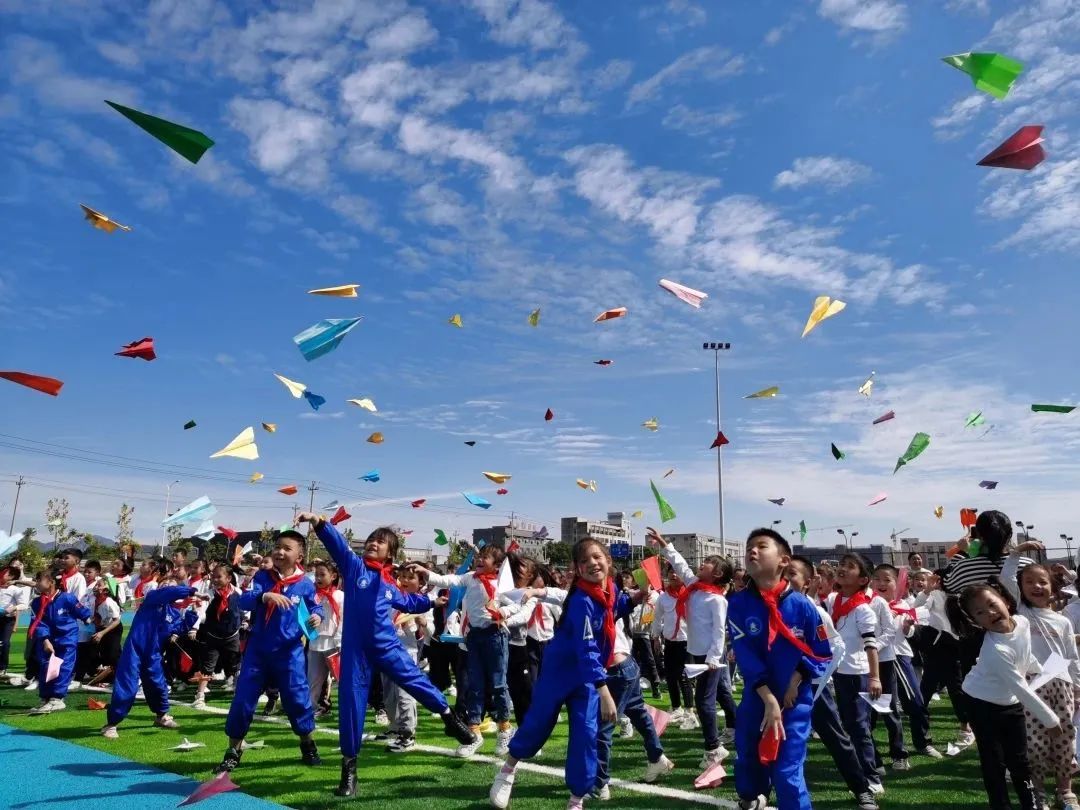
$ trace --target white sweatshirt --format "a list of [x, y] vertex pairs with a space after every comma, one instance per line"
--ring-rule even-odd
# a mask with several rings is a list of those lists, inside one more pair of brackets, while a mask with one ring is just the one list
[[[706, 665], [718, 667], [722, 665], [725, 642], [727, 601], [724, 596], [704, 591], [696, 591], [689, 598], [687, 604], [686, 630], [687, 636], [687, 651], [690, 655], [704, 656]], [[687, 589], [699, 580], [681, 555], [672, 545], [666, 545], [661, 551]]]
[[344, 621], [344, 594], [342, 590], [336, 588], [333, 593], [334, 602], [338, 608], [338, 613], [341, 617], [340, 621], [336, 616], [333, 607], [323, 604], [323, 620], [318, 628], [318, 634], [314, 640], [309, 642], [309, 651], [327, 653], [340, 648]]
[[[852, 675], [864, 675], [870, 672], [869, 661], [865, 650], [878, 647], [877, 640], [878, 630], [876, 614], [873, 608], [868, 604], [861, 604], [841, 618], [835, 626], [844, 643], [844, 655], [836, 670], [839, 674]], [[827, 597], [825, 608], [828, 613], [832, 615], [834, 605], [841, 596], [837, 591]]]
[[[464, 586], [465, 590], [462, 602], [463, 627], [467, 619], [466, 636], [469, 629], [481, 629], [490, 627], [494, 623], [492, 617], [488, 611], [489, 597], [482, 581], [476, 578], [475, 573], [470, 571], [462, 575], [452, 574], [440, 574], [432, 573], [428, 579], [428, 586], [434, 589]], [[498, 605], [497, 594], [495, 600]]]
[[549, 604], [540, 599], [528, 614], [527, 625], [527, 636], [540, 643], [545, 643], [553, 639], [556, 623], [561, 614], [561, 607]]
[[667, 641], [685, 642], [687, 639], [686, 622], [679, 622], [676, 610], [677, 599], [664, 591], [659, 594], [657, 601], [656, 611], [652, 625], [651, 634], [655, 637], [661, 637]]
[[1074, 636], [1072, 623], [1069, 618], [1050, 609], [1031, 607], [1022, 602], [1017, 576], [1019, 560], [1017, 556], [1010, 555], [1002, 569], [1002, 580], [1018, 604], [1018, 613], [1028, 619], [1030, 630], [1032, 655], [1042, 665], [1054, 652], [1069, 662], [1069, 672], [1072, 683], [1080, 689], [1080, 658]]

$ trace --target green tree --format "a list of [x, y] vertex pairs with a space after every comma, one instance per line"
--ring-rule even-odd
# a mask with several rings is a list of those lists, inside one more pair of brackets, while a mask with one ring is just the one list
[[132, 543], [133, 539], [133, 520], [135, 508], [124, 503], [120, 507], [116, 523], [117, 529], [115, 537], [115, 542], [118, 547]]
[[273, 542], [274, 530], [268, 523], [264, 521], [264, 525], [260, 532], [258, 539], [255, 545], [255, 552], [261, 555], [265, 555], [271, 552]]
[[191, 539], [183, 537], [183, 531], [181, 526], [168, 526], [168, 536], [167, 551], [170, 555], [178, 551], [189, 554], [192, 548]]
[[226, 558], [228, 550], [228, 539], [223, 535], [216, 535], [205, 545], [203, 556], [208, 561], [220, 561], [229, 562]]
[[306, 538], [306, 548], [305, 563], [315, 559], [327, 560], [331, 559], [325, 545], [324, 545], [310, 526]]
[[82, 541], [83, 547], [84, 559], [94, 559], [99, 561], [103, 558], [110, 558], [113, 556], [112, 551], [109, 547], [97, 541], [96, 537], [91, 532], [85, 532], [76, 536]]
[[68, 501], [64, 498], [59, 499], [48, 499], [45, 515], [47, 530], [53, 537], [55, 550], [59, 550], [62, 540], [66, 538], [68, 534], [67, 527], [70, 508]]
[[469, 550], [468, 544], [459, 540], [455, 533], [454, 537], [449, 539], [448, 547], [449, 551], [448, 556], [448, 564], [452, 569], [456, 569], [465, 559]]
[[565, 567], [569, 565], [571, 561], [571, 554], [572, 548], [569, 544], [558, 541], [551, 541], [545, 547], [545, 554], [550, 565], [561, 567]]

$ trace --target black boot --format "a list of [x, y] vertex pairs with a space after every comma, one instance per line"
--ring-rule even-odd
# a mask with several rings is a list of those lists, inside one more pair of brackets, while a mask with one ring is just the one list
[[662, 695], [661, 690], [659, 683], [655, 682], [652, 685], [652, 695], [654, 699], [660, 699]]
[[444, 723], [445, 731], [446, 736], [456, 739], [460, 744], [465, 745], [472, 743], [475, 738], [474, 734], [467, 724], [466, 725], [458, 714], [450, 710], [446, 710], [441, 716]]
[[315, 742], [312, 738], [311, 740], [300, 740], [300, 748], [302, 756], [302, 761], [305, 765], [314, 766], [319, 766], [322, 762]]
[[346, 757], [342, 759], [340, 783], [335, 792], [337, 796], [344, 797], [354, 797], [357, 792], [356, 757]]
[[241, 757], [241, 749], [230, 747], [226, 751], [221, 763], [214, 769], [214, 773], [218, 774], [232, 771], [239, 765]]

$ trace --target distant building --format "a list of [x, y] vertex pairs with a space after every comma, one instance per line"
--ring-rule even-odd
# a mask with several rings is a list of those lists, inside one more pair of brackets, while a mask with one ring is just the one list
[[542, 562], [546, 562], [546, 546], [547, 540], [534, 537], [535, 530], [529, 525], [522, 527], [505, 525], [474, 529], [472, 535], [472, 542], [476, 546], [491, 544], [507, 549], [512, 543], [516, 542], [520, 551]]
[[699, 533], [665, 534], [665, 539], [680, 553], [690, 566], [696, 569], [707, 556], [719, 556], [727, 558], [737, 565], [741, 563], [743, 558], [743, 542], [729, 539], [725, 540], [712, 536]]
[[632, 545], [634, 536], [624, 512], [608, 512], [606, 521], [595, 521], [577, 517], [562, 517], [561, 522], [560, 533], [561, 541], [571, 545], [587, 537], [593, 538], [609, 546], [613, 543], [627, 543]]
[[852, 552], [862, 555], [873, 565], [884, 563], [896, 565], [906, 565], [906, 552], [895, 551], [892, 547], [881, 544], [874, 544], [867, 546], [848, 547], [842, 543], [830, 548], [804, 545], [800, 544], [793, 547], [794, 554], [807, 557], [816, 564], [825, 561], [836, 562], [846, 553]]
[[934, 570], [948, 566], [949, 561], [945, 553], [956, 543], [952, 542], [922, 542], [916, 538], [903, 538], [903, 551], [899, 553], [901, 560], [900, 565], [907, 565], [908, 553], [917, 552], [923, 557], [923, 567]]

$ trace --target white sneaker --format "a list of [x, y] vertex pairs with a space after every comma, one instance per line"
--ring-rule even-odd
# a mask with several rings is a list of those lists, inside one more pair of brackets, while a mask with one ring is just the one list
[[515, 771], [507, 771], [506, 767], [501, 767], [498, 771], [489, 792], [489, 799], [492, 807], [503, 809], [508, 807], [510, 800], [515, 777]]
[[32, 679], [26, 683], [25, 688], [24, 686], [25, 691], [33, 691], [37, 690], [38, 686], [38, 682], [36, 679]]
[[145, 695], [144, 691], [140, 688], [137, 692], [135, 698], [137, 701], [140, 700], [145, 700]]
[[936, 759], [941, 759], [944, 755], [932, 745], [927, 745], [926, 747], [918, 751], [917, 753]]
[[50, 702], [49, 700], [42, 700], [39, 705], [30, 709], [28, 713], [30, 715], [40, 715], [48, 713], [49, 709], [47, 708]]
[[112, 739], [114, 740], [120, 738], [116, 727], [107, 725], [101, 729], [102, 736], [108, 739]]
[[494, 752], [495, 756], [505, 756], [508, 752], [508, 748], [515, 731], [512, 727], [507, 729], [498, 731], [496, 737], [496, 744]]
[[594, 791], [594, 793], [590, 794], [589, 798], [601, 801], [610, 801], [611, 797], [610, 788], [608, 784], [604, 784], [599, 790]]
[[680, 723], [679, 728], [685, 731], [698, 729], [701, 727], [700, 722], [696, 715], [688, 712]]
[[722, 761], [730, 755], [728, 751], [722, 744], [715, 749], [705, 751], [699, 767], [702, 771], [713, 765]]
[[686, 712], [684, 708], [681, 707], [670, 712], [669, 723], [680, 724], [685, 718]]
[[191, 708], [199, 710], [207, 709], [207, 705], [205, 701], [205, 697], [202, 695], [197, 695], [195, 699], [191, 704]]
[[231, 693], [235, 692], [235, 678], [230, 676], [225, 680], [224, 689], [225, 692]]
[[375, 721], [376, 725], [383, 726], [389, 726], [390, 722], [387, 714], [383, 709], [375, 713]]
[[455, 756], [462, 758], [468, 758], [474, 755], [483, 743], [483, 736], [479, 733], [474, 731], [474, 740], [470, 743], [459, 745], [455, 752]]
[[876, 796], [880, 796], [885, 794], [885, 789], [884, 785], [880, 782], [870, 781], [868, 785], [870, 792]]
[[82, 684], [80, 681], [74, 680], [69, 683], [69, 691], [76, 691], [82, 688]]
[[956, 745], [961, 748], [969, 747], [971, 745], [975, 743], [975, 737], [972, 731], [961, 732], [956, 741]]
[[648, 764], [643, 777], [643, 781], [649, 784], [653, 783], [660, 777], [671, 773], [675, 766], [672, 761], [662, 754], [660, 758], [654, 763]]
[[30, 710], [29, 714], [35, 715], [46, 714], [64, 710], [66, 709], [66, 703], [62, 700], [57, 698], [53, 698], [42, 702], [39, 706], [34, 709]]
[[455, 686], [451, 684], [446, 691], [447, 696], [452, 697], [457, 697], [457, 691]]
[[26, 679], [22, 676], [17, 674], [10, 676], [9, 681], [9, 685], [13, 687], [20, 687], [26, 685]]
[[583, 810], [584, 806], [583, 802], [584, 802], [583, 798], [571, 795], [566, 806], [565, 810]]
[[623, 717], [619, 719], [619, 725], [621, 726], [620, 737], [625, 739], [633, 737], [633, 729], [631, 721], [628, 717]]
[[154, 721], [153, 725], [161, 728], [172, 729], [178, 728], [178, 725], [172, 716], [167, 714], [158, 716]]

